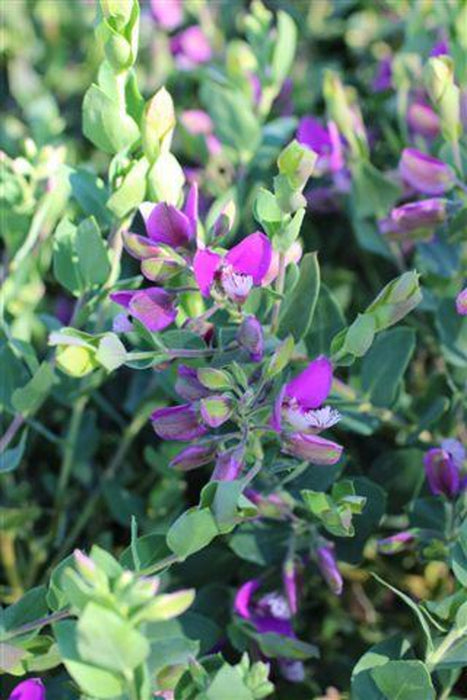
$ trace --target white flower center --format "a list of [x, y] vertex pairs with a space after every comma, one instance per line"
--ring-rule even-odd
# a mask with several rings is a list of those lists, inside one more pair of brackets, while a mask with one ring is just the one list
[[259, 606], [265, 611], [269, 612], [274, 618], [284, 620], [290, 619], [291, 615], [289, 605], [285, 597], [279, 593], [272, 592], [262, 597], [259, 601]]
[[237, 303], [242, 303], [246, 300], [253, 285], [253, 278], [252, 276], [235, 272], [232, 266], [228, 265], [223, 268], [221, 274], [221, 283], [224, 290], [228, 297]]
[[317, 433], [329, 428], [336, 424], [341, 418], [339, 411], [328, 406], [318, 409], [305, 411], [295, 404], [291, 403], [285, 407], [285, 418], [293, 428], [299, 431], [307, 431]]

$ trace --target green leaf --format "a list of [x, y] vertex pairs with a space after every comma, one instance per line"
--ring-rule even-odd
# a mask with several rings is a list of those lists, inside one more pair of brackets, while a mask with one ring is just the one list
[[32, 622], [45, 616], [48, 611], [46, 600], [46, 590], [45, 586], [38, 586], [29, 590], [15, 603], [4, 609], [0, 618], [0, 630], [11, 631], [28, 623]]
[[351, 700], [387, 700], [374, 683], [371, 674], [372, 669], [385, 665], [390, 660], [400, 660], [413, 655], [408, 641], [399, 636], [394, 636], [379, 643], [372, 646], [359, 660], [352, 671]]
[[368, 398], [376, 407], [388, 407], [393, 404], [397, 396], [399, 386], [415, 349], [415, 331], [408, 328], [396, 328], [383, 333], [377, 338], [362, 362], [361, 373], [362, 388]]
[[167, 534], [167, 543], [170, 549], [181, 559], [185, 559], [192, 554], [207, 546], [218, 533], [218, 530], [213, 516], [209, 508], [201, 508], [203, 509], [192, 508], [181, 515], [173, 524], [170, 528]]
[[331, 339], [345, 326], [345, 320], [339, 304], [327, 286], [321, 283], [318, 298], [312, 323], [304, 339], [310, 358], [322, 354], [330, 355]]
[[83, 133], [96, 147], [108, 154], [113, 154], [133, 144], [139, 136], [139, 129], [135, 121], [122, 111], [118, 104], [113, 100], [97, 85], [93, 84], [86, 93], [83, 103]]
[[381, 584], [393, 592], [411, 608], [415, 614], [419, 622], [425, 636], [426, 640], [427, 651], [433, 651], [433, 643], [430, 629], [425, 617], [416, 603], [407, 595], [398, 589], [392, 586], [383, 579], [373, 572], [370, 574]]
[[206, 700], [232, 700], [233, 697], [236, 700], [255, 700], [250, 690], [245, 685], [239, 668], [224, 664], [220, 670], [216, 674], [205, 694]]
[[280, 9], [277, 14], [277, 37], [274, 46], [271, 65], [273, 81], [279, 86], [282, 84], [291, 69], [295, 54], [297, 41], [297, 28], [290, 15]]
[[467, 368], [467, 317], [457, 313], [452, 299], [448, 298], [441, 301], [437, 310], [435, 319], [435, 323], [441, 342], [441, 346], [442, 352], [447, 362], [456, 367], [463, 368]]
[[88, 663], [82, 659], [78, 651], [77, 642], [77, 622], [67, 620], [54, 625], [53, 628], [63, 662], [68, 672], [78, 685], [82, 692], [99, 699], [115, 698], [120, 696], [123, 690], [123, 681], [120, 675], [98, 667], [93, 663]]
[[467, 517], [463, 523], [460, 529], [456, 543], [454, 545], [452, 552], [452, 568], [455, 575], [458, 580], [463, 586], [467, 588]]
[[89, 289], [105, 283], [110, 273], [111, 268], [107, 250], [94, 217], [90, 217], [79, 224], [76, 234], [76, 251], [78, 258], [79, 273], [85, 288]]
[[95, 358], [98, 362], [110, 372], [121, 366], [125, 363], [127, 356], [127, 352], [125, 347], [116, 334], [112, 333], [106, 333], [99, 343]]
[[78, 260], [75, 248], [77, 228], [69, 219], [63, 218], [58, 225], [55, 231], [53, 241], [53, 270], [56, 280], [73, 294], [78, 296], [83, 287], [78, 267]]
[[148, 161], [144, 157], [133, 163], [117, 190], [112, 194], [107, 203], [108, 208], [114, 213], [117, 218], [122, 219], [139, 206], [144, 201], [146, 193], [146, 177], [149, 167]]
[[27, 427], [22, 433], [17, 445], [4, 451], [0, 455], [0, 474], [14, 471], [19, 466], [25, 450], [27, 440], [28, 430]]
[[262, 634], [256, 634], [252, 635], [256, 639], [261, 650], [266, 657], [270, 658], [285, 657], [300, 660], [304, 660], [312, 657], [319, 658], [319, 652], [316, 646], [276, 633], [269, 632]]
[[201, 100], [213, 120], [216, 134], [222, 143], [235, 149], [239, 154], [241, 160], [249, 160], [258, 147], [261, 137], [260, 125], [248, 101], [241, 91], [219, 85], [211, 81], [203, 83], [200, 94]]
[[31, 415], [35, 413], [46, 399], [53, 385], [56, 381], [55, 376], [50, 364], [44, 361], [29, 382], [24, 386], [15, 390], [12, 396], [12, 404], [16, 411], [24, 415]]
[[68, 176], [72, 191], [72, 195], [78, 203], [86, 216], [95, 216], [101, 226], [109, 226], [113, 218], [106, 207], [109, 192], [102, 179], [98, 177], [93, 173], [81, 168], [75, 170], [70, 167]]
[[362, 159], [355, 162], [352, 168], [352, 199], [354, 203], [356, 212], [359, 218], [365, 218], [375, 216], [379, 218], [385, 216], [401, 195], [401, 188], [391, 180], [384, 175], [368, 161]]
[[114, 612], [91, 601], [86, 607], [77, 624], [77, 648], [82, 660], [96, 665], [107, 670], [125, 673], [131, 672], [141, 664], [147, 657], [149, 653], [149, 644], [143, 635], [138, 632], [126, 621]]
[[385, 664], [372, 669], [371, 675], [377, 686], [387, 700], [431, 700], [435, 700], [435, 693], [430, 676], [426, 667], [421, 661], [389, 661]]
[[320, 271], [316, 253], [307, 253], [303, 258], [300, 264], [300, 274], [299, 279], [291, 294], [286, 296], [282, 304], [279, 320], [278, 335], [282, 338], [291, 333], [296, 342], [305, 336], [312, 323], [320, 286]]
[[153, 198], [156, 202], [165, 202], [174, 206], [178, 204], [182, 195], [182, 189], [185, 181], [185, 177], [182, 169], [178, 161], [172, 153], [162, 153], [152, 166], [148, 174], [149, 196]]

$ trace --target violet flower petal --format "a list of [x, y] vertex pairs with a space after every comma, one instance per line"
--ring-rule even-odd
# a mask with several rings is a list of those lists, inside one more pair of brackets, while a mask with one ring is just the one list
[[260, 586], [260, 579], [252, 579], [243, 584], [236, 592], [234, 603], [234, 608], [236, 613], [245, 619], [252, 619], [252, 613], [250, 609], [251, 599], [253, 595]]
[[402, 153], [399, 165], [399, 172], [403, 179], [417, 191], [425, 194], [434, 195], [440, 195], [450, 190], [455, 185], [455, 175], [450, 166], [438, 159], [424, 153], [413, 148], [405, 148]]
[[153, 427], [157, 435], [163, 439], [184, 441], [193, 439], [206, 434], [207, 430], [206, 426], [202, 425], [199, 420], [195, 408], [190, 404], [184, 404], [179, 406], [162, 408], [153, 412], [151, 419]]
[[234, 269], [238, 273], [251, 276], [255, 285], [260, 285], [268, 270], [270, 265], [272, 252], [272, 246], [268, 238], [262, 232], [255, 232], [244, 239], [230, 250], [227, 254], [225, 259]]
[[208, 249], [196, 251], [193, 263], [193, 269], [196, 282], [203, 296], [209, 296], [210, 290], [214, 280], [216, 273], [220, 266], [222, 259], [220, 255]]
[[332, 365], [329, 359], [322, 355], [317, 358], [309, 364], [307, 368], [287, 384], [285, 393], [286, 397], [295, 399], [303, 409], [315, 409], [322, 405], [330, 393], [333, 376]]
[[159, 203], [153, 209], [146, 223], [146, 226], [149, 238], [156, 243], [164, 243], [174, 248], [186, 247], [194, 237], [192, 230], [192, 224], [187, 216], [173, 206], [165, 203]]
[[173, 296], [164, 290], [157, 287], [153, 287], [137, 291], [133, 296], [128, 307], [130, 314], [140, 321], [149, 331], [154, 332], [162, 330], [171, 324], [176, 319], [177, 311], [173, 304]]
[[45, 688], [42, 682], [39, 678], [32, 678], [21, 682], [17, 685], [10, 695], [8, 700], [45, 700], [46, 698]]

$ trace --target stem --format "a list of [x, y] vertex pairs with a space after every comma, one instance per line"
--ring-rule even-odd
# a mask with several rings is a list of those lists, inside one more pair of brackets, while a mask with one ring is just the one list
[[25, 422], [25, 418], [21, 414], [17, 414], [12, 421], [2, 437], [0, 439], [0, 455], [7, 448], [9, 444], [13, 439], [18, 431]]
[[[285, 278], [285, 253], [280, 252], [279, 257], [279, 265], [278, 274], [275, 287], [276, 291], [280, 294], [282, 294], [284, 290]], [[274, 334], [277, 330], [278, 323], [281, 304], [281, 300], [277, 300], [274, 305], [272, 313], [271, 324], [271, 333]]]
[[177, 555], [171, 554], [166, 557], [153, 565], [149, 567], [139, 570], [138, 574], [142, 576], [146, 576], [154, 574], [180, 561]]
[[12, 589], [12, 595], [15, 600], [23, 594], [23, 585], [17, 569], [16, 563], [15, 540], [14, 535], [6, 531], [0, 532], [0, 554], [4, 567], [6, 578]]
[[431, 673], [449, 650], [458, 640], [465, 636], [466, 631], [465, 627], [453, 629], [443, 640], [437, 648], [428, 654], [425, 662], [428, 670]]
[[451, 143], [451, 145], [454, 161], [457, 169], [462, 178], [464, 174], [463, 171], [463, 166], [462, 161], [458, 139], [454, 139]]
[[88, 400], [88, 396], [81, 396], [76, 402], [73, 408], [65, 445], [60, 471], [55, 500], [55, 509], [57, 517], [62, 508], [64, 496], [72, 470], [81, 421], [85, 406]]
[[65, 619], [71, 616], [70, 610], [66, 609], [49, 615], [45, 617], [23, 625], [8, 632], [3, 638], [5, 641], [37, 629], [39, 629], [45, 626], [63, 619]]

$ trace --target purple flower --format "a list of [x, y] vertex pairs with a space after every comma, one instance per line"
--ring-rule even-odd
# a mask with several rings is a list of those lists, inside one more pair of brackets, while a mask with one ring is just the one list
[[449, 55], [449, 45], [447, 39], [443, 38], [435, 43], [432, 48], [430, 52], [430, 57], [435, 57], [445, 55]]
[[212, 50], [207, 38], [202, 29], [198, 25], [193, 25], [175, 35], [171, 40], [170, 45], [172, 53], [175, 57], [176, 62], [179, 68], [188, 70], [196, 66], [210, 61], [212, 57]]
[[180, 365], [178, 368], [178, 376], [175, 385], [175, 389], [180, 396], [187, 401], [194, 401], [207, 396], [210, 394], [209, 390], [199, 381], [196, 369], [185, 365]]
[[373, 90], [377, 92], [381, 92], [389, 90], [392, 88], [392, 57], [386, 56], [379, 61], [378, 68], [372, 84]]
[[440, 130], [440, 120], [438, 115], [429, 104], [422, 100], [415, 100], [409, 107], [407, 113], [407, 121], [410, 128], [413, 133], [419, 134], [427, 138], [432, 139], [438, 135]]
[[135, 318], [141, 322], [149, 331], [154, 332], [162, 330], [171, 324], [175, 320], [177, 313], [174, 303], [174, 299], [173, 295], [157, 287], [152, 287], [136, 291], [130, 290], [124, 290], [116, 292], [110, 294], [110, 298], [116, 303], [127, 309], [130, 316]]
[[318, 436], [320, 432], [336, 424], [340, 418], [338, 411], [327, 406], [321, 407], [330, 392], [333, 378], [331, 361], [324, 356], [320, 356], [309, 364], [307, 368], [284, 386], [276, 400], [272, 420], [273, 427], [278, 431], [282, 429], [282, 422], [284, 418], [288, 427], [282, 432], [282, 451], [304, 460], [310, 461], [316, 464], [329, 465], [335, 464], [340, 458], [343, 448], [338, 444]]
[[458, 461], [448, 450], [441, 448], [431, 448], [424, 456], [424, 463], [426, 475], [430, 489], [434, 495], [444, 495], [450, 499], [454, 498], [458, 494], [462, 487], [460, 473], [460, 466]]
[[287, 601], [282, 594], [274, 592], [264, 595], [256, 601], [253, 601], [253, 595], [260, 587], [260, 582], [258, 578], [248, 581], [239, 588], [235, 597], [234, 606], [235, 612], [242, 617], [250, 621], [255, 627], [258, 633], [265, 633], [269, 632], [295, 638], [290, 620], [291, 614]]
[[290, 610], [293, 615], [297, 613], [298, 608], [297, 577], [297, 570], [295, 562], [293, 558], [289, 558], [284, 562], [283, 573], [283, 584]]
[[396, 554], [407, 549], [414, 541], [415, 537], [413, 533], [409, 531], [402, 531], [392, 536], [378, 540], [377, 545], [378, 551], [382, 554], [389, 555]]
[[214, 155], [218, 153], [222, 150], [222, 146], [219, 140], [214, 134], [214, 125], [208, 113], [202, 110], [187, 110], [181, 114], [180, 120], [188, 133], [194, 136], [203, 136], [205, 139], [207, 149], [210, 154]]
[[407, 148], [403, 150], [399, 165], [399, 171], [402, 178], [417, 191], [429, 195], [440, 195], [450, 190], [455, 185], [455, 175], [450, 166], [438, 159], [423, 153], [413, 148]]
[[458, 314], [463, 315], [467, 315], [467, 287], [457, 294], [456, 301], [456, 309]]
[[247, 237], [223, 256], [207, 248], [198, 250], [195, 256], [193, 266], [195, 279], [201, 292], [205, 296], [209, 296], [214, 284], [224, 294], [237, 304], [244, 303], [253, 285], [260, 285], [268, 270], [270, 264], [272, 247], [268, 238], [260, 232], [255, 232]]
[[39, 678], [33, 678], [21, 682], [15, 688], [10, 695], [8, 700], [45, 700], [46, 698], [45, 688], [42, 682]]
[[182, 0], [150, 0], [151, 11], [155, 19], [160, 26], [165, 29], [172, 30], [178, 27], [183, 21], [183, 4]]
[[198, 217], [198, 190], [197, 185], [193, 184], [188, 193], [183, 209], [179, 210], [172, 205], [161, 203], [154, 205], [145, 202], [140, 209], [142, 215], [145, 222], [147, 237], [128, 232], [123, 234], [123, 240], [125, 248], [130, 255], [140, 260], [151, 258], [157, 258], [164, 254], [163, 245], [175, 250], [184, 250], [190, 247], [194, 242], [196, 237]]
[[414, 232], [431, 237], [434, 229], [439, 224], [446, 220], [447, 212], [446, 207], [447, 203], [446, 199], [440, 198], [432, 198], [428, 199], [409, 203], [393, 209], [388, 217], [379, 221], [379, 226], [381, 233], [395, 239], [409, 237]]
[[163, 439], [184, 441], [191, 440], [204, 435], [207, 431], [207, 427], [201, 422], [198, 410], [191, 404], [184, 404], [177, 406], [158, 409], [151, 414], [151, 419], [154, 430], [159, 437]]
[[308, 116], [301, 118], [298, 128], [296, 137], [298, 141], [318, 154], [318, 159], [316, 167], [317, 171], [322, 173], [327, 172], [337, 172], [343, 168], [345, 163], [343, 157], [342, 142], [336, 124], [331, 121], [326, 128], [317, 120], [313, 117]]
[[232, 481], [238, 478], [244, 464], [244, 447], [238, 447], [231, 450], [218, 454], [211, 480], [216, 481]]
[[238, 329], [236, 337], [240, 346], [249, 353], [252, 361], [258, 362], [262, 360], [264, 349], [264, 340], [262, 326], [255, 316], [250, 315], [243, 320]]
[[343, 447], [336, 443], [316, 435], [294, 432], [296, 433], [284, 433], [283, 438], [282, 451], [301, 460], [308, 461], [318, 465], [326, 466], [336, 464], [342, 455]]
[[336, 561], [333, 545], [329, 544], [328, 545], [319, 547], [316, 552], [318, 568], [331, 591], [337, 595], [341, 595], [343, 588], [343, 580]]
[[215, 453], [215, 447], [212, 445], [193, 445], [185, 448], [180, 452], [171, 460], [170, 465], [176, 469], [182, 471], [189, 471], [205, 465], [213, 460]]

